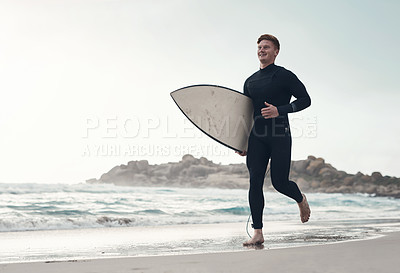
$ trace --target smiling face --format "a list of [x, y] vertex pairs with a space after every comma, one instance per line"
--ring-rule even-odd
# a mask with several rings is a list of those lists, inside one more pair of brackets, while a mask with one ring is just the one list
[[260, 64], [261, 68], [264, 68], [271, 64], [275, 61], [277, 54], [278, 56], [279, 51], [271, 41], [267, 40], [263, 40], [259, 42], [258, 47], [258, 51], [257, 51]]

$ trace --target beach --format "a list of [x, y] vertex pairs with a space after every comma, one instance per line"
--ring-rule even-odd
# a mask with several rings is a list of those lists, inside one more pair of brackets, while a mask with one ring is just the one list
[[243, 272], [321, 272], [327, 273], [332, 272], [361, 272], [365, 273], [374, 272], [398, 272], [400, 261], [396, 256], [400, 249], [400, 232], [393, 232], [371, 239], [351, 241], [321, 245], [285, 248], [279, 249], [267, 249], [231, 252], [184, 255], [172, 255], [149, 257], [115, 258], [83, 260], [55, 261], [28, 263], [0, 264], [0, 272], [7, 273], [19, 273], [32, 272], [51, 273], [56, 272], [65, 273], [69, 272], [80, 273], [89, 272], [104, 273], [113, 272], [117, 273], [134, 272]]
[[[311, 220], [305, 224], [300, 223], [297, 205], [276, 193], [265, 192], [267, 202], [264, 217], [264, 232], [265, 242], [262, 249], [243, 248], [242, 243], [248, 239], [247, 231], [252, 234], [251, 221], [247, 222], [249, 214], [245, 189], [196, 189], [119, 187], [112, 185], [80, 185], [0, 184], [2, 195], [0, 202], [0, 272], [191, 272], [283, 272], [331, 272], [347, 272], [354, 272], [355, 266], [366, 272], [390, 272], [396, 262], [393, 253], [399, 252], [398, 242], [400, 229], [400, 207], [397, 199], [356, 194], [332, 194], [308, 193], [312, 210]], [[385, 266], [377, 270], [380, 263]]]

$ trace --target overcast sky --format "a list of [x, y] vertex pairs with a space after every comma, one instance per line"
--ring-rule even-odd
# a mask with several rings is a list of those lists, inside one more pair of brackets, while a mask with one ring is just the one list
[[328, 1], [256, 1], [120, 0], [59, 0], [37, 1], [0, 0], [0, 122], [1, 138], [0, 147], [1, 161], [0, 182], [17, 182], [78, 183], [100, 175], [115, 166], [134, 160], [146, 159], [153, 164], [177, 161], [188, 151], [197, 157], [204, 156], [218, 163], [244, 163], [245, 159], [203, 135], [185, 119], [170, 97], [170, 91], [193, 84], [216, 84], [242, 91], [244, 80], [257, 70], [256, 41], [261, 34], [270, 33], [278, 37], [281, 43], [281, 50], [275, 63], [292, 71], [303, 81], [312, 99], [311, 107], [299, 113], [290, 115], [293, 137], [292, 160], [304, 159], [309, 155], [321, 157], [338, 169], [353, 173], [360, 171], [366, 174], [379, 171], [385, 175], [400, 176], [399, 160], [400, 150], [399, 93], [398, 66], [400, 62], [399, 45], [400, 1], [362, 1], [350, 0]]

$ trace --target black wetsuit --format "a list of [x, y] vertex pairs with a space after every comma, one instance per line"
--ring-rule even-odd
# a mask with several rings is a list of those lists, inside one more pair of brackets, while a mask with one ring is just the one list
[[[252, 99], [254, 108], [254, 125], [251, 133], [249, 139], [246, 164], [249, 171], [250, 177], [249, 202], [253, 221], [253, 228], [258, 229], [263, 228], [262, 219], [264, 204], [263, 185], [265, 174], [269, 159], [271, 159], [270, 171], [272, 184], [276, 190], [300, 203], [303, 197], [296, 183], [289, 180], [289, 175], [291, 160], [291, 139], [289, 123], [287, 114], [305, 109], [312, 103], [304, 85], [292, 72], [274, 64], [272, 64], [258, 71], [251, 76], [245, 81], [244, 88], [244, 94]], [[274, 118], [266, 119], [261, 116], [261, 109], [267, 107], [263, 102], [267, 102], [277, 107], [280, 116]], [[290, 104], [290, 100], [293, 95], [297, 99]]]

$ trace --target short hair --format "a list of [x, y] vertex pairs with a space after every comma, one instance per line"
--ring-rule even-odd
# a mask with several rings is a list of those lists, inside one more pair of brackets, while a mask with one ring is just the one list
[[274, 45], [276, 49], [280, 50], [280, 45], [279, 41], [275, 36], [268, 34], [264, 34], [262, 35], [258, 38], [257, 43], [258, 44], [263, 40], [267, 40], [272, 42]]

